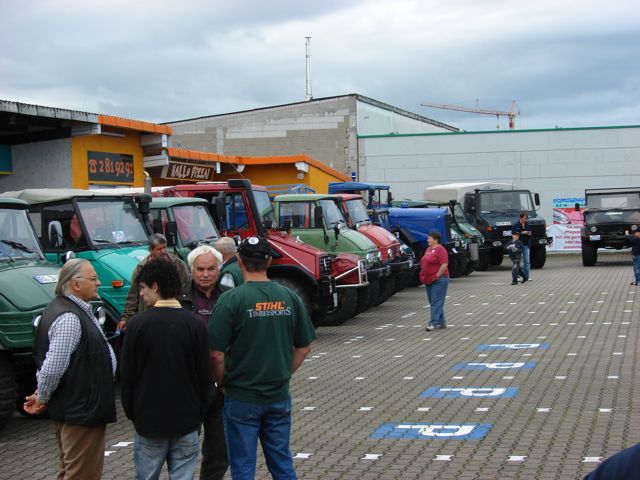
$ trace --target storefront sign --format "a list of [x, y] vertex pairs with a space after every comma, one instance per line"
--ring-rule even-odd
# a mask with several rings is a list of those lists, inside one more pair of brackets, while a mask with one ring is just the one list
[[454, 439], [458, 440], [469, 439], [481, 439], [492, 429], [492, 424], [408, 424], [386, 423], [379, 426], [369, 437], [376, 439], [389, 438], [422, 439]]
[[87, 160], [88, 164], [88, 178], [89, 182], [101, 182], [125, 184], [133, 184], [134, 178], [133, 156], [128, 154], [89, 151]]
[[215, 170], [215, 166], [208, 166], [191, 164], [187, 163], [170, 161], [168, 166], [163, 167], [162, 178], [176, 180], [199, 181], [213, 181]]

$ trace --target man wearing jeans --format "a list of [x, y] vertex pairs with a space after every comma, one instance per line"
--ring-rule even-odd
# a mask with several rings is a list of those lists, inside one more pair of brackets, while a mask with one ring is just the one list
[[302, 363], [310, 351], [310, 344], [315, 338], [315, 333], [305, 307], [295, 292], [268, 279], [266, 271], [271, 261], [270, 247], [266, 238], [250, 237], [240, 245], [238, 261], [245, 283], [221, 295], [214, 308], [209, 326], [209, 341], [214, 376], [217, 385], [225, 394], [223, 420], [232, 478], [236, 480], [253, 479], [255, 475], [257, 442], [261, 443], [267, 466], [273, 478], [284, 480], [296, 478], [289, 443], [291, 427], [291, 400], [288, 387], [291, 376]]
[[182, 308], [176, 297], [180, 296], [181, 286], [178, 270], [170, 259], [158, 258], [145, 263], [139, 270], [140, 295], [150, 309], [133, 316], [129, 322], [121, 359], [121, 398], [126, 415], [135, 425], [134, 458], [137, 480], [157, 479], [166, 460], [171, 480], [192, 479], [199, 449], [199, 437], [198, 432], [207, 404], [212, 383], [205, 323], [194, 314]]
[[531, 228], [528, 219], [528, 213], [524, 212], [519, 214], [519, 219], [512, 227], [512, 233], [519, 233], [522, 246], [523, 268], [524, 278], [523, 283], [529, 280], [530, 276], [530, 250], [531, 240], [530, 242]]

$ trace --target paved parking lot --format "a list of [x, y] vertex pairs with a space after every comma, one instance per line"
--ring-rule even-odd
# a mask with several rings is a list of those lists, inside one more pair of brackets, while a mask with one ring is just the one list
[[[628, 286], [631, 279], [630, 254], [602, 255], [599, 266], [585, 269], [577, 255], [558, 255], [550, 257], [544, 269], [533, 271], [533, 282], [511, 287], [509, 266], [451, 281], [445, 310], [450, 329], [425, 332], [428, 313], [423, 288], [407, 289], [381, 305], [339, 327], [321, 328], [312, 353], [291, 382], [294, 405], [293, 453], [299, 478], [315, 479], [561, 479], [583, 478], [601, 459], [640, 441], [640, 410], [637, 390], [639, 287]], [[56, 446], [50, 422], [24, 419], [17, 416], [0, 435], [0, 479], [26, 478], [35, 479], [53, 478], [55, 472]], [[109, 427], [104, 478], [133, 478], [132, 426], [120, 410], [118, 423]], [[270, 478], [262, 461], [256, 478]]]

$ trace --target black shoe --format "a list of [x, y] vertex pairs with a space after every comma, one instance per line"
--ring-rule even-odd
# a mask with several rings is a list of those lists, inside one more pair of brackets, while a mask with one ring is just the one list
[[434, 330], [435, 326], [434, 324], [429, 323], [426, 327], [426, 331], [430, 331]]
[[512, 282], [511, 285], [516, 285], [519, 283], [516, 281], [514, 282]]
[[438, 329], [446, 329], [447, 327], [446, 323], [441, 325], [435, 325], [435, 328]]
[[637, 286], [639, 285], [639, 282], [631, 282], [630, 285]]
[[523, 278], [522, 283], [524, 283], [528, 281], [528, 278]]

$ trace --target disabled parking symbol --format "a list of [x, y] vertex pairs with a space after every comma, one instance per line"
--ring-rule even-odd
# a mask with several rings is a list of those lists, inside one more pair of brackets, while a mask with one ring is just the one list
[[541, 349], [545, 350], [549, 348], [551, 344], [544, 342], [546, 343], [524, 343], [502, 344], [484, 344], [479, 346], [476, 350], [512, 350], [535, 349]]
[[537, 363], [536, 361], [529, 361], [525, 362], [491, 362], [483, 363], [479, 362], [461, 363], [456, 364], [451, 368], [454, 370], [497, 370], [520, 369], [531, 369], [535, 367]]
[[414, 424], [384, 423], [377, 428], [369, 437], [374, 439], [391, 438], [420, 439], [455, 439], [459, 440], [474, 439], [482, 439], [492, 429], [492, 424], [475, 424], [471, 423], [459, 424]]
[[512, 398], [518, 394], [518, 387], [430, 387], [421, 394], [420, 397], [427, 398], [507, 398]]

